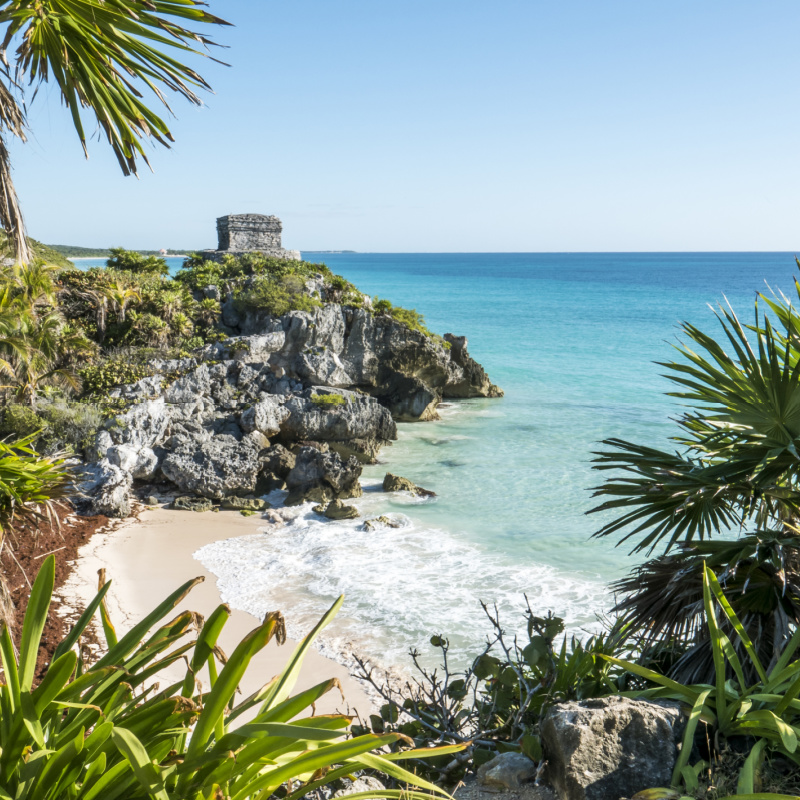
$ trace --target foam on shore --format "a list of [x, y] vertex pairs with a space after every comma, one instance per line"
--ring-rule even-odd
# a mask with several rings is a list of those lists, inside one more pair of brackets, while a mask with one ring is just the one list
[[346, 607], [323, 636], [323, 652], [347, 663], [353, 650], [386, 667], [402, 670], [407, 665], [409, 648], [429, 649], [430, 635], [443, 633], [450, 638], [454, 657], [463, 662], [480, 648], [490, 628], [479, 601], [497, 605], [507, 630], [522, 630], [525, 595], [535, 612], [555, 611], [574, 629], [596, 627], [596, 613], [607, 609], [609, 599], [602, 583], [564, 574], [560, 569], [545, 565], [522, 564], [464, 540], [446, 530], [429, 528], [414, 521], [414, 507], [424, 501], [400, 494], [393, 495], [394, 505], [405, 504], [409, 513], [389, 512], [400, 527], [364, 531], [363, 520], [385, 513], [386, 497], [375, 480], [365, 483], [365, 496], [353, 502], [361, 512], [360, 519], [331, 522], [314, 513], [310, 503], [291, 510], [292, 518], [284, 525], [264, 525], [258, 534], [207, 544], [194, 555], [216, 577], [223, 600], [258, 617], [276, 607], [291, 608], [289, 635], [312, 624], [340, 593], [347, 597]]

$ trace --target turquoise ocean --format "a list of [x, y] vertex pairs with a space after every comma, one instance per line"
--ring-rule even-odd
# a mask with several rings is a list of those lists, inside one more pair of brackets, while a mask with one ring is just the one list
[[[457, 401], [442, 406], [440, 422], [399, 425], [399, 440], [381, 452], [379, 464], [365, 468], [365, 497], [355, 503], [365, 518], [387, 512], [402, 523], [402, 528], [365, 533], [358, 522], [325, 523], [306, 507], [285, 527], [210, 545], [195, 555], [217, 575], [224, 600], [259, 615], [278, 606], [286, 613], [291, 633], [302, 633], [342, 592], [348, 598], [326, 645], [338, 654], [354, 649], [387, 665], [402, 666], [410, 647], [424, 648], [432, 633], [445, 633], [463, 655], [480, 645], [488, 631], [479, 600], [497, 604], [509, 629], [520, 624], [526, 596], [534, 609], [562, 614], [575, 632], [596, 628], [597, 617], [613, 605], [607, 585], [637, 562], [611, 540], [591, 539], [602, 519], [584, 514], [593, 505], [590, 489], [602, 480], [589, 463], [599, 440], [614, 436], [668, 448], [679, 406], [664, 394], [670, 387], [655, 362], [672, 359], [682, 319], [712, 333], [718, 325], [709, 306], [727, 299], [744, 320], [751, 320], [756, 292], [782, 291], [797, 300], [793, 283], [797, 272], [793, 253], [549, 254], [359, 254], [306, 254], [306, 260], [320, 260], [366, 292], [422, 312], [431, 331], [467, 335], [470, 352], [505, 391], [504, 399]], [[434, 502], [415, 502], [378, 491], [385, 471], [395, 472], [438, 494]]]

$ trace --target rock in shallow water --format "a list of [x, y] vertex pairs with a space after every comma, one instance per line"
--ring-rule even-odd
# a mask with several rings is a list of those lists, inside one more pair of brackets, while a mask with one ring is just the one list
[[380, 517], [366, 520], [363, 525], [363, 530], [368, 531], [372, 531], [384, 528], [392, 528], [394, 529], [402, 527], [401, 523], [385, 515], [378, 516]]
[[353, 506], [346, 505], [340, 500], [335, 500], [325, 505], [318, 505], [313, 507], [313, 511], [326, 517], [332, 520], [344, 520], [357, 518], [359, 514], [358, 510]]
[[406, 478], [389, 473], [385, 475], [382, 487], [384, 492], [393, 492], [404, 491], [409, 492], [417, 496], [430, 497], [436, 496], [435, 492], [424, 489], [416, 485]]

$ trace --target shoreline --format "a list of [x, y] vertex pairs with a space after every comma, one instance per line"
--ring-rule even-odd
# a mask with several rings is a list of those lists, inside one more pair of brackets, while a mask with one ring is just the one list
[[[204, 576], [204, 582], [195, 587], [179, 606], [208, 616], [221, 602], [216, 576], [192, 556], [204, 545], [226, 539], [257, 534], [263, 523], [231, 511], [203, 514], [164, 508], [149, 508], [110, 531], [96, 534], [80, 549], [72, 571], [60, 590], [65, 608], [83, 608], [93, 598], [97, 584], [97, 570], [103, 568], [113, 585], [106, 598], [110, 615], [118, 630], [127, 630], [181, 584], [197, 576]], [[349, 672], [346, 666], [324, 656], [314, 647], [307, 655], [295, 691], [301, 691], [334, 676], [340, 682], [345, 699], [331, 692], [317, 703], [317, 713], [345, 712], [365, 717], [373, 712], [373, 703], [365, 689]], [[245, 696], [255, 691], [281, 670], [290, 657], [297, 640], [288, 639], [283, 647], [272, 643], [255, 656], [240, 686]], [[247, 612], [232, 608], [231, 616], [220, 638], [220, 646], [229, 654], [241, 639], [258, 624], [259, 620]], [[291, 619], [291, 608], [280, 609]]]

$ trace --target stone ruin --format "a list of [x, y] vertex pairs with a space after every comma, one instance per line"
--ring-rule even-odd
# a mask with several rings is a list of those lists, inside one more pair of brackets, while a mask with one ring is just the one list
[[238, 214], [224, 216], [217, 219], [218, 246], [217, 250], [207, 250], [202, 253], [207, 259], [220, 261], [226, 255], [240, 256], [247, 253], [262, 253], [268, 256], [291, 260], [301, 260], [300, 251], [283, 249], [281, 241], [282, 227], [281, 220], [275, 216], [256, 214]]

